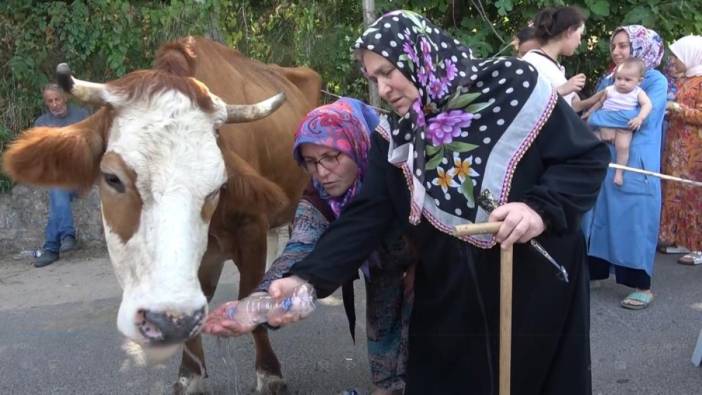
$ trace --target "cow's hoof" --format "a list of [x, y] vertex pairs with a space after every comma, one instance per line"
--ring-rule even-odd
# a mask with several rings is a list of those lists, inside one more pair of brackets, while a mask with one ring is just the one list
[[267, 374], [257, 373], [257, 385], [256, 389], [258, 394], [265, 395], [287, 395], [291, 392], [289, 392], [287, 384], [284, 379], [278, 376], [269, 373]]
[[173, 384], [173, 395], [187, 395], [204, 394], [208, 394], [208, 392], [205, 380], [199, 375], [193, 375], [188, 377], [184, 376], [179, 377], [178, 381]]

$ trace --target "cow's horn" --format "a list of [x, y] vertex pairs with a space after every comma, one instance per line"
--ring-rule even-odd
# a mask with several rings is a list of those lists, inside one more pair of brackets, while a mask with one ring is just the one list
[[105, 101], [104, 96], [105, 98], [106, 85], [104, 84], [80, 80], [73, 77], [69, 65], [66, 63], [60, 63], [56, 69], [56, 74], [57, 82], [61, 88], [81, 101], [96, 104], [103, 104]]
[[272, 97], [258, 103], [250, 105], [237, 105], [227, 104], [227, 119], [226, 123], [233, 123], [253, 121], [263, 118], [269, 115], [281, 106], [286, 99], [285, 94], [281, 92]]

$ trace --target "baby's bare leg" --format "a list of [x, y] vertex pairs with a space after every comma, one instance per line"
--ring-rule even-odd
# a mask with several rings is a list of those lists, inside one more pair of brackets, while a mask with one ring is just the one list
[[[616, 132], [614, 141], [616, 152], [616, 162], [617, 164], [626, 166], [628, 164], [630, 143], [633, 137], [632, 131], [625, 129], [615, 129]], [[614, 183], [619, 186], [623, 185], [623, 169], [615, 169]]]
[[619, 129], [609, 128], [599, 128], [600, 135], [600, 139], [603, 141], [608, 142], [613, 142], [615, 139], [616, 131]]

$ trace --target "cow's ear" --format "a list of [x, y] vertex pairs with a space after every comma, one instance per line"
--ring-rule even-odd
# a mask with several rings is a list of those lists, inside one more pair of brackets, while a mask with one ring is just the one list
[[9, 147], [3, 156], [4, 171], [17, 182], [43, 186], [61, 186], [71, 188], [85, 188], [90, 186], [98, 176], [100, 159], [105, 150], [107, 137], [112, 118], [111, 110], [104, 107], [93, 115], [78, 123], [59, 128], [43, 127], [36, 127], [23, 132]]

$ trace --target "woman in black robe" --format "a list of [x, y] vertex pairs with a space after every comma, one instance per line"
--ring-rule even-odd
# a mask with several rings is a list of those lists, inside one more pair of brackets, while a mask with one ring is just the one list
[[[515, 243], [511, 388], [514, 394], [591, 394], [589, 330], [589, 295], [583, 234], [579, 231], [580, 216], [594, 204], [610, 157], [607, 150], [529, 64], [514, 58], [474, 59], [469, 48], [448, 35], [421, 16], [407, 10], [385, 14], [366, 30], [354, 47], [368, 78], [378, 83], [380, 95], [397, 113], [380, 124], [373, 136], [368, 171], [363, 189], [319, 240], [314, 251], [291, 269], [290, 277], [275, 281], [268, 290], [272, 296], [282, 297], [307, 280], [322, 298], [353, 277], [361, 264], [388, 234], [409, 231], [420, 258], [415, 275], [415, 302], [411, 320], [406, 394], [496, 394], [499, 327], [499, 245], [505, 248]], [[505, 221], [496, 235], [453, 237], [454, 225], [487, 221]], [[568, 272], [568, 282], [559, 279], [550, 263], [524, 243], [535, 237]], [[476, 204], [476, 197], [488, 189], [501, 206], [489, 213]], [[287, 323], [299, 318], [293, 314], [269, 319], [271, 326]]]

